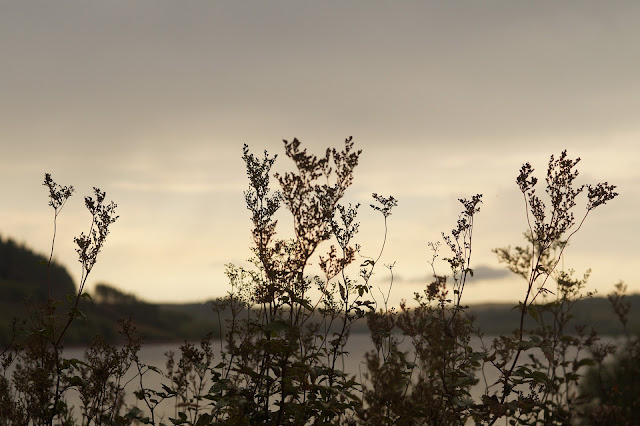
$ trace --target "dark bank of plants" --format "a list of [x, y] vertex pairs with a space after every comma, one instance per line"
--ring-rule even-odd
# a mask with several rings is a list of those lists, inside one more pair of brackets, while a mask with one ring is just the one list
[[[92, 218], [90, 232], [75, 239], [82, 270], [80, 288], [63, 303], [49, 297], [45, 303], [31, 305], [28, 324], [13, 323], [14, 339], [2, 354], [3, 375], [0, 379], [0, 424], [197, 424], [493, 424], [506, 419], [509, 424], [575, 424], [630, 423], [638, 409], [637, 381], [617, 382], [615, 376], [637, 374], [638, 346], [631, 336], [615, 368], [604, 361], [616, 348], [600, 343], [594, 330], [570, 325], [574, 303], [582, 298], [588, 273], [581, 277], [559, 269], [562, 254], [589, 214], [618, 195], [611, 184], [575, 185], [577, 162], [564, 153], [550, 159], [546, 179], [546, 202], [538, 195], [532, 165], [525, 163], [516, 180], [523, 195], [529, 227], [525, 246], [496, 249], [499, 260], [526, 281], [522, 301], [513, 309], [520, 326], [511, 333], [488, 341], [475, 326], [463, 299], [465, 285], [474, 275], [471, 260], [475, 216], [480, 212], [481, 194], [459, 200], [463, 208], [452, 231], [439, 243], [430, 244], [433, 281], [409, 303], [389, 307], [389, 295], [393, 281], [393, 265], [385, 265], [391, 276], [388, 289], [377, 296], [371, 280], [380, 263], [388, 222], [397, 199], [374, 194], [371, 207], [383, 217], [384, 229], [382, 248], [372, 258], [354, 241], [359, 229], [356, 218], [360, 205], [341, 204], [360, 157], [350, 137], [342, 150], [330, 149], [320, 158], [302, 149], [298, 140], [285, 141], [285, 153], [294, 162], [293, 172], [272, 174], [275, 156], [254, 156], [245, 145], [243, 153], [250, 185], [244, 196], [252, 220], [252, 270], [229, 265], [227, 271], [231, 286], [228, 296], [213, 303], [214, 314], [221, 318], [219, 349], [209, 334], [199, 344], [185, 343], [178, 354], [168, 353], [166, 371], [144, 364], [138, 355], [142, 344], [131, 321], [121, 322], [123, 345], [115, 347], [96, 336], [82, 360], [63, 357], [64, 338], [71, 325], [83, 319], [80, 300], [90, 297], [82, 290], [115, 219], [115, 203], [106, 204], [104, 191], [84, 199]], [[363, 360], [364, 372], [359, 378], [343, 370], [347, 343], [354, 323], [367, 322], [374, 348]], [[45, 180], [54, 214], [54, 240], [56, 219], [74, 189], [58, 185], [47, 174]], [[293, 238], [277, 239], [275, 214], [284, 207], [293, 218]], [[610, 300], [624, 326], [628, 310], [621, 288]], [[434, 265], [442, 250], [450, 269], [449, 276], [438, 274]], [[166, 381], [159, 390], [144, 385], [150, 374], [161, 374]], [[158, 405], [169, 399], [174, 407], [171, 417], [160, 416]], [[67, 399], [72, 390], [80, 396], [79, 406], [72, 410]], [[579, 198], [585, 195], [586, 209], [577, 217], [573, 216]], [[139, 402], [134, 406], [124, 400], [125, 387]], [[469, 391], [481, 382], [482, 396], [475, 399]], [[471, 348], [472, 337], [483, 341], [481, 350]], [[311, 274], [308, 266], [317, 259], [318, 273]], [[525, 330], [525, 318], [533, 320], [535, 327]], [[490, 369], [498, 379], [492, 382], [485, 379]], [[270, 188], [273, 177], [280, 187], [276, 192]], [[46, 289], [55, 287], [55, 280], [46, 280]], [[327, 251], [316, 257], [321, 244]], [[589, 367], [586, 381], [579, 380]]]

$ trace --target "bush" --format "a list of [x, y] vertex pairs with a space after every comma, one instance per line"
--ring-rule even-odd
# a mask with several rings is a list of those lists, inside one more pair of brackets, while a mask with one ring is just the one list
[[[380, 261], [384, 246], [375, 258], [365, 256], [354, 240], [359, 228], [356, 218], [360, 206], [340, 203], [353, 178], [360, 154], [349, 137], [342, 150], [328, 149], [321, 158], [306, 152], [297, 139], [284, 143], [285, 152], [295, 165], [293, 173], [271, 174], [276, 156], [254, 156], [245, 145], [243, 153], [250, 185], [244, 197], [252, 219], [253, 270], [227, 265], [231, 288], [227, 296], [213, 303], [220, 322], [225, 318], [222, 358], [215, 359], [210, 334], [198, 344], [184, 343], [179, 354], [167, 353], [167, 383], [157, 390], [144, 386], [148, 374], [164, 374], [156, 367], [144, 365], [138, 356], [141, 343], [131, 322], [123, 322], [121, 331], [125, 344], [117, 349], [97, 337], [87, 350], [84, 361], [60, 356], [64, 337], [72, 323], [83, 316], [77, 307], [86, 281], [115, 217], [115, 204], [104, 204], [105, 194], [99, 190], [85, 200], [93, 219], [90, 232], [75, 239], [83, 273], [78, 292], [70, 297], [66, 317], [58, 314], [62, 306], [51, 301], [33, 308], [35, 321], [22, 332], [15, 326], [16, 338], [3, 353], [3, 378], [0, 382], [0, 418], [4, 424], [133, 424], [162, 424], [155, 411], [162, 400], [174, 399], [177, 407], [173, 424], [466, 424], [493, 424], [504, 417], [512, 424], [568, 424], [580, 422], [592, 414], [584, 408], [590, 396], [579, 392], [578, 383], [582, 367], [601, 361], [595, 333], [584, 327], [568, 330], [572, 307], [581, 297], [588, 274], [576, 279], [572, 271], [557, 270], [564, 249], [592, 211], [618, 195], [609, 183], [575, 186], [577, 160], [569, 159], [566, 151], [549, 162], [546, 179], [547, 205], [536, 192], [537, 179], [529, 162], [522, 167], [516, 181], [524, 197], [529, 227], [525, 247], [496, 249], [497, 257], [527, 282], [523, 301], [515, 307], [519, 328], [484, 344], [480, 352], [470, 348], [471, 337], [483, 338], [462, 300], [466, 283], [473, 274], [471, 259], [474, 218], [480, 211], [482, 195], [460, 200], [463, 209], [451, 233], [442, 235], [451, 278], [435, 271], [435, 259], [440, 255], [441, 243], [431, 243], [434, 280], [414, 296], [415, 306], [389, 307], [389, 293], [376, 300], [370, 280]], [[361, 382], [340, 368], [351, 329], [359, 320], [367, 323], [375, 349], [366, 355], [366, 372]], [[44, 177], [56, 218], [74, 188], [57, 186], [48, 174]], [[373, 194], [372, 208], [383, 216], [385, 242], [388, 222], [397, 202], [396, 198]], [[293, 239], [277, 239], [275, 214], [284, 206], [293, 218]], [[136, 375], [134, 394], [146, 409], [125, 406], [123, 377], [131, 369]], [[479, 383], [479, 372], [492, 368], [500, 378], [494, 383], [484, 382], [484, 393], [478, 401], [471, 397], [470, 388]], [[73, 388], [81, 394], [81, 417], [75, 418], [65, 403], [65, 394]], [[326, 241], [330, 246], [318, 259], [323, 276], [310, 276], [308, 263]], [[573, 211], [581, 194], [586, 195], [586, 210], [576, 219]], [[6, 378], [7, 369], [14, 362], [13, 383]], [[525, 317], [532, 318], [535, 328], [525, 330]], [[269, 184], [274, 176], [281, 188], [274, 192]]]

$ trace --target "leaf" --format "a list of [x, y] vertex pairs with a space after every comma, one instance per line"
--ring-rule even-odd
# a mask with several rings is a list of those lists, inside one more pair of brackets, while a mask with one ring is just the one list
[[154, 371], [155, 372], [159, 374], [162, 374], [162, 371], [158, 368], [154, 366], [149, 365], [148, 367], [147, 365], [148, 370]]
[[593, 359], [589, 358], [584, 358], [574, 363], [573, 369], [576, 370], [583, 366], [591, 366], [595, 365], [595, 363]]
[[572, 372], [568, 373], [567, 372], [566, 379], [569, 381], [576, 381], [580, 379], [580, 375], [576, 373]]
[[226, 383], [222, 382], [216, 382], [215, 384], [211, 386], [208, 392], [210, 394], [220, 393], [228, 389]]
[[539, 382], [542, 382], [546, 384], [550, 384], [551, 382], [550, 378], [544, 373], [540, 371], [534, 371], [530, 373], [530, 377], [535, 379]]
[[84, 383], [83, 379], [77, 375], [69, 378], [68, 377], [69, 384], [72, 386], [82, 386]]
[[526, 341], [519, 342], [518, 347], [521, 350], [525, 351], [537, 346], [536, 342], [529, 340], [524, 340]]
[[180, 419], [169, 418], [170, 421], [175, 425], [181, 425], [187, 423], [188, 423], [187, 415], [183, 412], [179, 412], [178, 415], [178, 416]]
[[517, 309], [521, 311], [522, 311], [522, 308], [523, 310], [525, 306], [522, 302], [518, 302], [518, 305], [515, 306], [511, 309], [512, 311]]
[[205, 413], [200, 415], [196, 423], [196, 426], [205, 426], [210, 424], [214, 417], [207, 413]]
[[360, 266], [360, 267], [364, 267], [369, 265], [374, 266], [375, 264], [375, 262], [371, 259], [366, 259]]
[[217, 402], [214, 408], [214, 410], [219, 410], [225, 407], [230, 404], [230, 399], [226, 397], [223, 397]]
[[135, 419], [139, 418], [139, 416], [142, 412], [143, 411], [139, 408], [135, 406], [134, 407], [133, 406], [125, 416], [131, 419], [135, 418]]
[[71, 308], [67, 315], [74, 319], [76, 318], [80, 318], [84, 320], [86, 320], [86, 316], [85, 315], [82, 311], [77, 308]]

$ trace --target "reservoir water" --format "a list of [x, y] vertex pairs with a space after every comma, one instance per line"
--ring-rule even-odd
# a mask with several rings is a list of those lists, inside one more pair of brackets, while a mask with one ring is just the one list
[[[351, 334], [345, 349], [349, 354], [343, 357], [337, 366], [348, 374], [356, 376], [357, 380], [362, 383], [364, 379], [363, 374], [366, 369], [364, 364], [366, 352], [375, 349], [368, 334]], [[139, 355], [141, 362], [166, 372], [166, 352], [173, 351], [178, 361], [180, 353], [180, 344], [144, 344], [141, 349]], [[478, 372], [479, 383], [471, 389], [471, 394], [474, 400], [478, 400], [484, 392], [487, 384], [493, 384], [499, 377], [499, 372], [492, 366], [486, 365], [483, 372]], [[139, 401], [132, 393], [139, 389], [140, 383], [132, 368], [123, 382], [130, 380], [125, 389], [126, 395], [125, 401], [129, 405], [134, 405], [148, 415], [150, 411], [143, 401]], [[166, 424], [171, 424], [169, 417], [177, 417], [176, 399], [170, 399], [162, 402], [155, 410], [156, 422], [162, 421]], [[158, 390], [162, 390], [162, 384], [170, 385], [169, 379], [150, 370], [143, 377], [144, 387]], [[82, 359], [85, 351], [81, 348], [65, 349], [65, 357]], [[80, 402], [77, 392], [72, 391], [67, 394], [67, 400], [70, 406], [77, 406]], [[220, 341], [212, 341], [213, 347], [216, 354], [213, 365], [219, 361]], [[480, 350], [482, 345], [478, 337], [471, 340], [471, 345], [474, 350]], [[603, 342], [619, 343], [618, 339], [610, 337], [602, 338]], [[484, 343], [488, 346], [491, 342], [493, 337], [484, 337]], [[79, 415], [79, 409], [75, 408], [75, 414]]]

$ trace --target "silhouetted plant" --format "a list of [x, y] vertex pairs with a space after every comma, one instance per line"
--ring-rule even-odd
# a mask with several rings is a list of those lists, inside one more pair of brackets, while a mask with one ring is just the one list
[[[578, 351], [592, 343], [594, 337], [578, 331], [578, 337], [569, 336], [566, 327], [574, 301], [579, 299], [588, 274], [581, 280], [572, 279], [571, 272], [558, 271], [557, 267], [570, 240], [582, 226], [590, 212], [616, 197], [615, 186], [604, 183], [574, 186], [578, 173], [575, 167], [581, 159], [571, 160], [564, 150], [557, 160], [552, 154], [547, 170], [546, 192], [550, 202], [549, 208], [536, 192], [537, 177], [532, 176], [534, 170], [529, 163], [524, 164], [516, 180], [525, 201], [529, 230], [525, 236], [531, 246], [513, 250], [509, 248], [496, 250], [499, 259], [507, 264], [511, 270], [527, 279], [525, 299], [518, 306], [520, 319], [519, 327], [512, 336], [502, 336], [494, 340], [487, 359], [500, 373], [499, 389], [483, 397], [485, 415], [491, 425], [504, 416], [512, 417], [520, 424], [567, 424], [573, 420], [574, 388], [579, 378], [578, 368], [591, 362], [576, 355], [572, 361], [568, 359], [568, 347], [573, 346]], [[573, 211], [579, 196], [587, 188], [587, 201], [585, 211], [577, 225]], [[555, 294], [547, 287], [548, 278], [555, 278], [557, 285], [556, 300], [535, 305], [536, 298]], [[539, 325], [526, 339], [524, 325], [527, 314]], [[542, 311], [551, 312], [551, 324], [546, 323]], [[527, 354], [530, 360], [521, 360], [522, 354]]]
[[[471, 338], [483, 339], [463, 301], [464, 288], [475, 272], [471, 265], [475, 214], [480, 213], [481, 194], [459, 200], [463, 208], [451, 233], [441, 235], [449, 254], [444, 258], [451, 271], [449, 278], [435, 270], [441, 243], [430, 243], [433, 280], [414, 296], [414, 305], [389, 306], [394, 264], [385, 265], [390, 277], [387, 289], [373, 288], [372, 278], [385, 250], [389, 219], [398, 200], [374, 193], [371, 207], [383, 216], [384, 232], [380, 249], [371, 257], [355, 242], [359, 204], [339, 204], [353, 179], [360, 154], [349, 137], [342, 150], [328, 149], [323, 156], [308, 154], [297, 139], [284, 142], [285, 153], [295, 166], [291, 173], [271, 173], [277, 156], [255, 157], [245, 144], [243, 154], [250, 185], [244, 196], [252, 220], [252, 269], [226, 265], [231, 291], [212, 305], [219, 324], [219, 352], [210, 333], [197, 344], [185, 342], [177, 353], [167, 352], [166, 372], [139, 359], [141, 341], [131, 320], [120, 322], [124, 345], [116, 347], [96, 336], [80, 360], [63, 358], [64, 339], [73, 323], [83, 316], [80, 303], [88, 277], [116, 217], [114, 203], [105, 203], [106, 194], [98, 189], [84, 202], [92, 217], [90, 231], [74, 239], [82, 270], [78, 291], [68, 297], [66, 315], [61, 315], [63, 303], [52, 300], [54, 281], [47, 277], [48, 303], [30, 306], [29, 324], [14, 323], [14, 338], [3, 352], [0, 385], [0, 424], [141, 424], [166, 425], [158, 407], [164, 401], [174, 401], [173, 425], [248, 424], [425, 424], [434, 425], [493, 424], [503, 418], [511, 424], [629, 423], [637, 413], [637, 400], [624, 399], [638, 391], [633, 382], [614, 381], [612, 377], [635, 377], [639, 350], [626, 328], [629, 309], [622, 284], [610, 299], [627, 335], [627, 345], [615, 364], [605, 363], [614, 346], [600, 343], [594, 330], [571, 322], [574, 303], [592, 294], [583, 292], [589, 272], [577, 279], [574, 272], [557, 269], [564, 251], [591, 211], [618, 196], [609, 183], [575, 186], [579, 159], [571, 160], [565, 152], [549, 161], [546, 179], [547, 203], [537, 195], [533, 166], [526, 162], [516, 180], [524, 198], [529, 228], [525, 247], [495, 249], [500, 261], [526, 280], [523, 301], [515, 307], [519, 327], [474, 351]], [[366, 319], [374, 349], [365, 355], [363, 381], [343, 369], [346, 345], [355, 322]], [[47, 174], [45, 179], [54, 213], [54, 231], [47, 269], [51, 269], [57, 217], [74, 189], [58, 185]], [[276, 218], [283, 205], [293, 219], [293, 238], [278, 239]], [[495, 383], [484, 382], [484, 394], [475, 400], [469, 392], [489, 368], [500, 377]], [[102, 301], [128, 296], [103, 285], [97, 289]], [[79, 418], [68, 405], [66, 396], [72, 389], [80, 394]], [[160, 389], [152, 389], [145, 382], [151, 373], [166, 378]], [[582, 193], [586, 193], [586, 211], [576, 220], [574, 210]], [[139, 404], [126, 404], [124, 397], [128, 385]], [[583, 369], [592, 366], [587, 380], [578, 386]], [[317, 258], [318, 275], [310, 274], [309, 266]], [[525, 318], [530, 317], [535, 326], [525, 330]], [[280, 186], [276, 192], [271, 188], [272, 176]]]
[[[228, 387], [226, 395], [233, 395], [233, 409], [228, 409], [215, 419], [231, 422], [270, 423], [274, 424], [337, 421], [355, 404], [356, 383], [335, 366], [337, 361], [343, 355], [350, 324], [362, 315], [372, 302], [360, 300], [370, 287], [354, 284], [344, 273], [344, 268], [354, 260], [355, 249], [349, 244], [358, 227], [353, 222], [357, 207], [345, 207], [337, 204], [352, 181], [353, 170], [357, 164], [360, 151], [353, 151], [353, 141], [348, 138], [343, 151], [327, 150], [324, 157], [319, 158], [300, 149], [300, 141], [285, 142], [285, 153], [296, 165], [294, 173], [274, 174], [282, 189], [272, 194], [269, 185], [269, 174], [275, 158], [267, 155], [260, 161], [244, 147], [244, 156], [251, 185], [245, 196], [253, 220], [254, 257], [252, 261], [258, 270], [251, 273], [229, 265], [228, 274], [234, 286], [228, 298], [233, 314], [227, 328], [226, 346], [223, 356], [224, 369], [219, 382]], [[272, 218], [282, 203], [293, 216], [294, 238], [289, 240], [275, 240], [276, 219]], [[319, 264], [326, 277], [309, 278], [305, 271], [312, 256], [322, 242], [328, 240], [334, 234], [339, 247], [331, 246], [327, 255], [320, 257]], [[314, 285], [319, 291], [319, 300], [314, 303], [311, 290]], [[314, 315], [317, 309], [321, 314], [319, 322]], [[239, 316], [244, 310], [247, 316], [243, 319]]]
[[[34, 303], [29, 306], [29, 320], [19, 342], [13, 343], [3, 355], [3, 383], [0, 387], [2, 404], [0, 408], [0, 420], [10, 424], [51, 424], [55, 421], [62, 424], [73, 424], [72, 414], [65, 399], [65, 392], [73, 387], [87, 385], [79, 376], [73, 376], [72, 370], [81, 368], [83, 361], [64, 359], [62, 355], [64, 337], [70, 325], [78, 318], [84, 316], [79, 308], [80, 300], [88, 296], [82, 289], [109, 232], [109, 226], [116, 220], [114, 203], [104, 205], [105, 193], [94, 187], [96, 199], [85, 197], [85, 204], [92, 216], [89, 235], [82, 234], [74, 240], [78, 246], [77, 250], [82, 268], [82, 279], [77, 293], [67, 295], [68, 309], [62, 316], [59, 312], [63, 302], [51, 299], [53, 283], [50, 275], [57, 227], [57, 217], [74, 191], [73, 186], [60, 186], [52, 180], [51, 175], [46, 173], [43, 185], [49, 189], [49, 204], [54, 210], [54, 227], [51, 251], [47, 265], [47, 285], [49, 298], [45, 304]], [[107, 406], [117, 403], [117, 399], [100, 401], [98, 411], [104, 411]], [[7, 370], [13, 365], [13, 389], [8, 385]], [[98, 412], [89, 406], [86, 411], [92, 418]], [[96, 354], [97, 345], [88, 350], [88, 355]], [[98, 366], [98, 358], [94, 358], [94, 367]]]
[[[475, 333], [471, 319], [465, 313], [466, 307], [460, 303], [468, 274], [474, 274], [470, 266], [474, 215], [478, 212], [482, 195], [475, 195], [471, 200], [459, 199], [464, 207], [456, 226], [449, 235], [443, 234], [443, 238], [451, 253], [451, 257], [445, 259], [451, 267], [453, 278], [453, 295], [449, 294], [446, 277], [434, 273], [434, 280], [422, 293], [415, 293], [416, 308], [409, 308], [404, 301], [398, 311], [385, 309], [368, 314], [367, 319], [376, 350], [367, 354], [367, 377], [372, 384], [363, 390], [366, 407], [362, 420], [375, 424], [413, 424], [417, 423], [438, 424], [464, 424], [470, 415], [472, 406], [469, 390], [477, 381], [475, 374], [483, 354], [473, 351], [469, 345], [470, 338]], [[400, 339], [409, 339], [411, 352], [404, 352], [400, 346]], [[439, 244], [434, 243], [432, 264], [438, 254]], [[401, 336], [393, 333], [394, 327], [401, 331]]]

